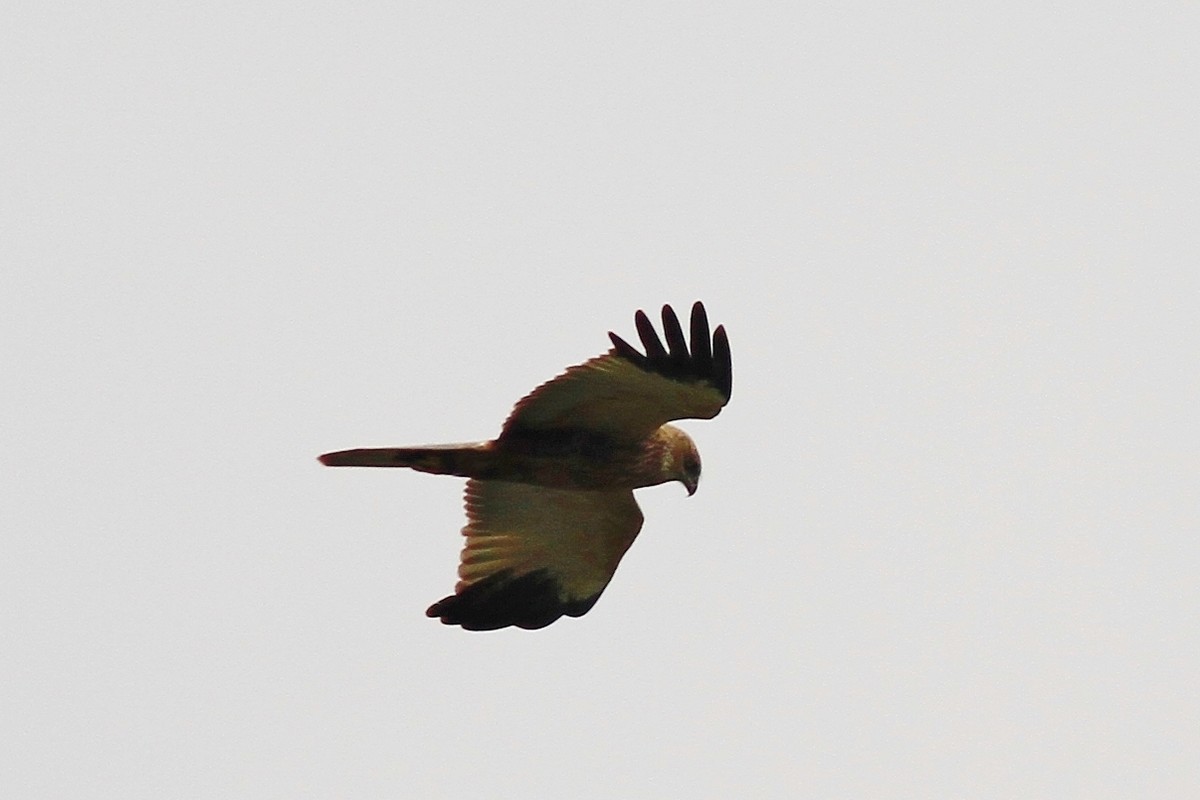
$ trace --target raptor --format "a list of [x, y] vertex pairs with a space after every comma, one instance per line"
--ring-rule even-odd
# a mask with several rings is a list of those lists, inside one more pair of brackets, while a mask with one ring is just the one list
[[430, 606], [426, 615], [473, 631], [508, 627], [541, 628], [564, 616], [581, 616], [594, 606], [644, 522], [632, 490], [674, 481], [684, 484], [690, 497], [696, 490], [701, 472], [701, 459], [692, 438], [670, 422], [686, 418], [714, 418], [731, 398], [732, 370], [729, 343], [723, 325], [711, 332], [704, 305], [697, 301], [690, 310], [690, 344], [672, 307], [661, 309], [665, 345], [645, 312], [637, 311], [634, 321], [645, 353], [610, 331], [611, 350], [572, 368], [538, 387], [517, 403], [495, 440], [475, 443], [343, 450], [318, 457], [325, 466], [399, 467], [467, 478], [465, 542], [454, 593]]

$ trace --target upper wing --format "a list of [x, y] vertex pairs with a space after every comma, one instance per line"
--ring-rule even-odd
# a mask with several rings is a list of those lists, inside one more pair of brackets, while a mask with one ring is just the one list
[[677, 316], [669, 304], [663, 307], [662, 316], [667, 346], [663, 345], [647, 315], [639, 310], [635, 317], [638, 332], [646, 351], [644, 355], [615, 334], [609, 333], [614, 348], [606, 354], [576, 366], [534, 390], [518, 403], [504, 425], [500, 438], [515, 431], [534, 429], [588, 428], [625, 440], [641, 439], [668, 421], [684, 418], [713, 418], [731, 397], [732, 369], [728, 339], [722, 325], [711, 334], [703, 303], [695, 302], [690, 319], [691, 346], [690, 352]]
[[529, 629], [544, 627], [563, 615], [580, 616], [592, 607], [610, 580], [620, 560], [640, 530], [643, 517], [630, 490], [606, 491], [563, 490], [523, 484], [472, 479], [467, 482], [465, 497], [468, 518], [456, 592], [429, 607], [426, 615], [473, 630], [489, 630], [513, 625]]

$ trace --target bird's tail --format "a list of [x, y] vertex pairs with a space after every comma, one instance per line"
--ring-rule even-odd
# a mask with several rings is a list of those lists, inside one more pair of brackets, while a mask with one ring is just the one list
[[326, 453], [317, 458], [325, 466], [394, 467], [405, 467], [428, 473], [452, 475], [463, 477], [484, 477], [492, 471], [494, 458], [490, 441], [481, 443], [435, 445], [395, 448], [364, 448]]

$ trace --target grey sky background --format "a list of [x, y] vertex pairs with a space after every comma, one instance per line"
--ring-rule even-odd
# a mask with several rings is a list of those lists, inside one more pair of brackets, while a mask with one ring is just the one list
[[[1116, 798], [1185, 796], [1200, 790], [1197, 433], [1200, 274], [1197, 7], [1194, 3], [742, 4], [27, 4], [7, 7], [0, 25], [0, 354], [0, 443], [6, 462], [0, 482], [0, 795], [13, 798], [626, 797]], [[452, 589], [462, 522], [461, 481], [393, 470], [323, 470], [313, 458], [331, 448], [487, 439], [531, 387], [607, 347], [606, 330], [632, 335], [634, 310], [701, 300], [730, 333], [736, 370], [732, 403], [716, 421], [686, 423], [706, 461], [696, 497], [676, 485], [639, 492], [647, 525], [594, 611], [537, 632], [466, 633], [423, 618], [424, 607]]]

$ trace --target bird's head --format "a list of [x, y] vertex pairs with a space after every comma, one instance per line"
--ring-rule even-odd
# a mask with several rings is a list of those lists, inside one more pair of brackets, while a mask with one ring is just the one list
[[677, 480], [685, 486], [689, 496], [693, 495], [697, 488], [701, 473], [701, 459], [695, 444], [688, 434], [681, 429], [671, 425], [663, 425], [659, 430], [659, 434], [665, 441], [662, 469], [666, 480]]

